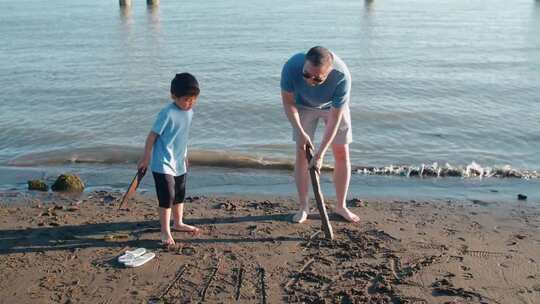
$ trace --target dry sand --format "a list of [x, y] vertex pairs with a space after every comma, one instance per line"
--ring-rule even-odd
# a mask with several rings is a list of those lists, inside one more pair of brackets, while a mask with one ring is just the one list
[[[130, 210], [117, 211], [118, 193], [95, 192], [83, 199], [63, 197], [47, 194], [39, 196], [13, 192], [0, 194], [0, 303], [200, 303], [429, 303], [540, 303], [540, 211], [524, 203], [512, 205], [458, 202], [393, 201], [389, 202], [352, 200], [349, 205], [363, 220], [358, 224], [346, 223], [332, 216], [336, 240], [331, 242], [324, 239], [316, 213], [304, 224], [300, 225], [289, 222], [296, 203], [291, 198], [271, 197], [192, 197], [186, 207], [186, 221], [203, 229], [199, 236], [175, 232], [174, 237], [180, 245], [176, 248], [165, 249], [158, 246], [159, 234], [155, 199], [139, 196], [130, 202]], [[138, 268], [125, 268], [115, 259], [126, 250], [144, 247], [156, 253], [155, 259]]]

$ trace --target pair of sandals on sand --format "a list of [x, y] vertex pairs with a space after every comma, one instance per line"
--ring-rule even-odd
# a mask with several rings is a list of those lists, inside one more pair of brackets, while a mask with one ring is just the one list
[[151, 252], [147, 252], [146, 248], [138, 248], [132, 251], [127, 251], [122, 255], [118, 257], [118, 262], [123, 264], [127, 267], [138, 267], [143, 265], [151, 260], [155, 257], [155, 253]]

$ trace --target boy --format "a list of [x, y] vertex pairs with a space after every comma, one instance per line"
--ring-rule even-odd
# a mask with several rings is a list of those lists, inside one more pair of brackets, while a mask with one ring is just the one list
[[151, 160], [151, 168], [154, 178], [159, 206], [159, 215], [161, 230], [161, 241], [164, 246], [174, 245], [175, 242], [171, 234], [170, 220], [171, 216], [171, 206], [174, 223], [172, 230], [186, 232], [197, 233], [200, 229], [183, 223], [183, 201], [185, 197], [185, 191], [187, 167], [187, 146], [189, 130], [193, 114], [192, 108], [195, 104], [200, 91], [198, 83], [194, 76], [188, 73], [177, 74], [171, 83], [171, 97], [173, 102], [165, 107], [160, 111], [154, 124], [146, 140], [143, 159], [138, 163], [138, 170], [146, 170]]

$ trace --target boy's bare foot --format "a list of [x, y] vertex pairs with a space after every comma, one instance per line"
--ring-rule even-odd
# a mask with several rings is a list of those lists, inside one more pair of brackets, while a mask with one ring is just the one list
[[181, 252], [183, 245], [184, 244], [175, 242], [173, 245], [164, 246], [164, 249], [168, 251], [169, 252]]
[[334, 209], [335, 214], [336, 213], [346, 220], [350, 222], [356, 223], [360, 221], [360, 219], [357, 215], [353, 213], [347, 208], [338, 208]]
[[292, 217], [293, 222], [298, 223], [302, 223], [306, 221], [309, 213], [309, 210], [307, 209], [301, 209]]
[[173, 238], [169, 233], [169, 235], [165, 234], [162, 234], [161, 237], [161, 245], [165, 247], [167, 247], [175, 245], [175, 242]]
[[200, 231], [200, 229], [196, 227], [190, 225], [184, 224], [176, 224], [171, 228], [173, 231], [182, 232], [186, 232], [194, 234], [198, 234]]

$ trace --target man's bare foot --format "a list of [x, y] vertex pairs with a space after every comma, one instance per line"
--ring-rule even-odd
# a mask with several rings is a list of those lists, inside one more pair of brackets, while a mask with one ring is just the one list
[[346, 220], [350, 222], [351, 222], [355, 223], [360, 221], [360, 218], [349, 210], [348, 208], [338, 208], [334, 209], [335, 214], [336, 213]]
[[200, 229], [196, 227], [190, 225], [184, 224], [173, 224], [175, 225], [171, 228], [173, 231], [182, 232], [186, 232], [194, 234], [198, 234], [200, 231]]
[[309, 213], [309, 209], [300, 209], [293, 217], [293, 222], [300, 223], [302, 223], [306, 221]]
[[173, 238], [170, 234], [161, 234], [161, 245], [165, 247], [174, 246], [175, 244], [175, 242]]

